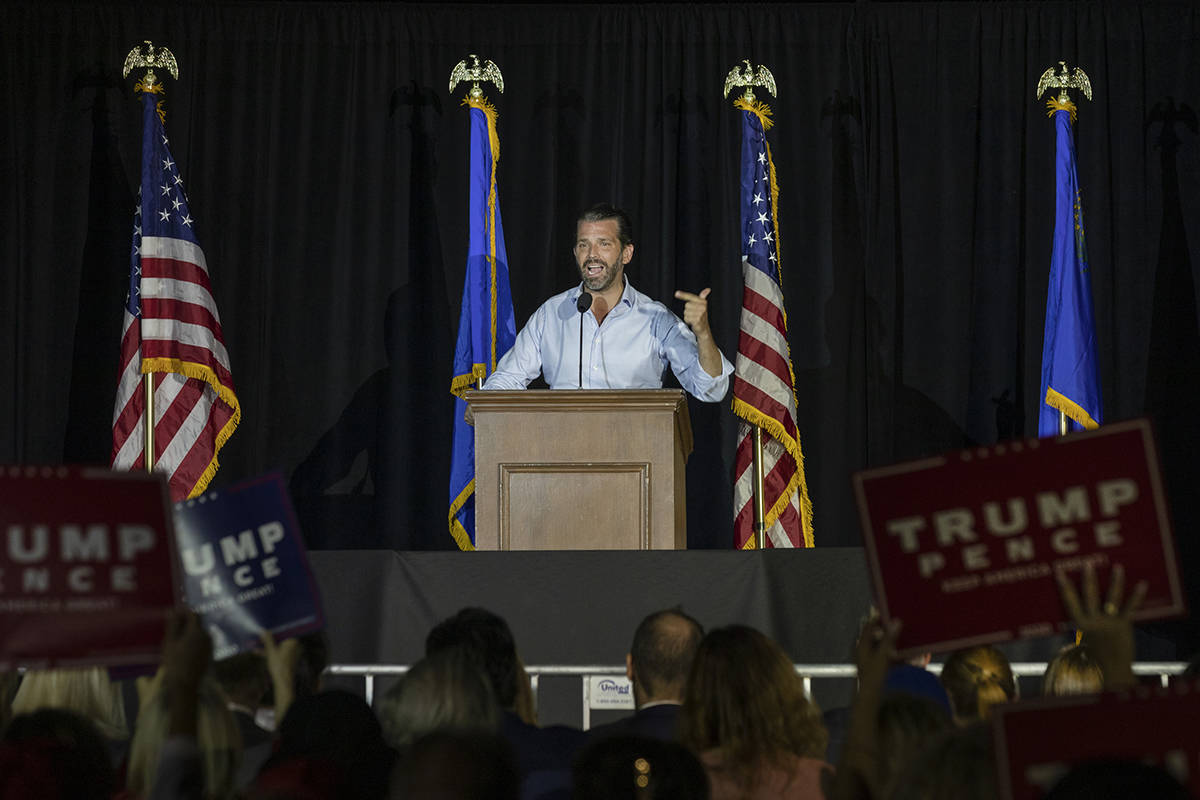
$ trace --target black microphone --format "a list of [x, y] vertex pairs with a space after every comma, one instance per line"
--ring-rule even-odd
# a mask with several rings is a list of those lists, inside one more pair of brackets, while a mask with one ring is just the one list
[[582, 389], [582, 363], [583, 341], [583, 315], [588, 311], [592, 304], [594, 298], [588, 292], [583, 291], [577, 301], [577, 309], [581, 315], [580, 322], [579, 355], [579, 383], [578, 388]]

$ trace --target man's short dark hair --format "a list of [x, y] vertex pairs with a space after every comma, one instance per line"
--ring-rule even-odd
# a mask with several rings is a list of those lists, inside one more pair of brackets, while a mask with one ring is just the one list
[[619, 240], [622, 248], [633, 243], [632, 225], [628, 214], [623, 210], [608, 203], [599, 203], [583, 211], [578, 218], [577, 223], [588, 222], [599, 222], [612, 219], [617, 222]]
[[499, 705], [505, 709], [511, 709], [515, 703], [517, 692], [517, 660], [515, 644], [511, 631], [504, 619], [486, 609], [467, 607], [435, 626], [426, 637], [425, 656], [455, 647], [462, 648], [469, 658], [487, 675]]
[[630, 652], [634, 672], [646, 695], [652, 697], [676, 687], [681, 691], [704, 633], [701, 625], [681, 610], [676, 608], [655, 612], [642, 620], [635, 632]]

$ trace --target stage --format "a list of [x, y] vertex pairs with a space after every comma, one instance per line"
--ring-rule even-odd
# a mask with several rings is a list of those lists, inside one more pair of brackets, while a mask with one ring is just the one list
[[435, 624], [464, 606], [483, 606], [508, 619], [525, 663], [574, 665], [622, 663], [635, 627], [648, 612], [678, 605], [708, 629], [734, 623], [748, 624], [773, 636], [796, 662], [845, 662], [849, 657], [859, 618], [872, 602], [865, 561], [860, 548], [821, 548], [809, 550], [745, 551], [659, 551], [435, 552], [351, 551], [314, 551], [309, 554], [323, 598], [334, 659], [344, 663], [411, 663], [423, 654], [425, 633]]

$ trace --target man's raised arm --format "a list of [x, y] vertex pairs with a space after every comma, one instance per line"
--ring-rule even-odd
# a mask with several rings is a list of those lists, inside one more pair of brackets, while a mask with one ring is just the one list
[[706, 287], [699, 294], [678, 290], [674, 294], [675, 298], [685, 301], [683, 316], [684, 321], [694, 333], [697, 339], [700, 365], [710, 376], [719, 377], [722, 373], [722, 357], [711, 331], [708, 320], [707, 298], [711, 292], [711, 288]]

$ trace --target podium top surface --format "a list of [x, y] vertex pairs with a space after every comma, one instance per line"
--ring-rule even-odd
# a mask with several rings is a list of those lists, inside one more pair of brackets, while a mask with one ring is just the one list
[[585, 408], [595, 410], [624, 409], [660, 410], [665, 409], [674, 411], [682, 409], [686, 412], [686, 397], [681, 389], [602, 390], [588, 389], [543, 389], [506, 391], [496, 390], [474, 390], [466, 392], [464, 396], [468, 404], [477, 409], [493, 409], [500, 407], [517, 406], [542, 410], [569, 410]]
[[677, 389], [596, 390], [590, 389], [535, 390], [469, 390], [463, 396], [474, 414], [502, 412], [573, 413], [619, 412], [626, 413], [669, 412], [674, 416], [676, 433], [686, 455], [692, 451], [692, 433], [685, 391]]

